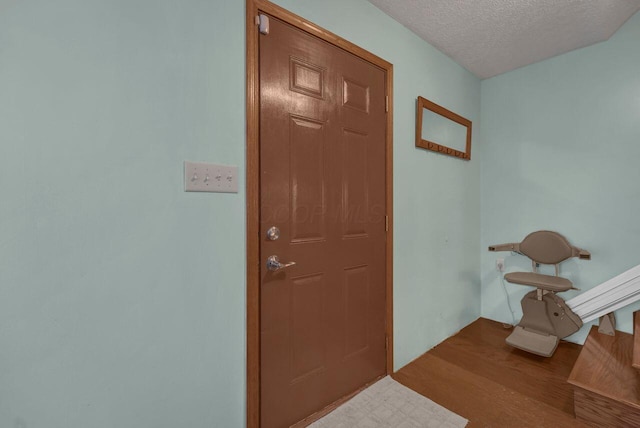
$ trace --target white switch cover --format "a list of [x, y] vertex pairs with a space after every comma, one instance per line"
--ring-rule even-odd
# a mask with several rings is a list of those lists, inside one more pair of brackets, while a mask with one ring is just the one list
[[184, 179], [186, 192], [213, 192], [234, 193], [238, 192], [238, 166], [228, 166], [209, 163], [195, 162], [184, 161]]

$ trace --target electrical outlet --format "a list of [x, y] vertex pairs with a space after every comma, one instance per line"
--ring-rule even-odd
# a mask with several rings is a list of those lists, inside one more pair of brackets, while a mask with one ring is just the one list
[[238, 192], [238, 166], [229, 166], [206, 163], [192, 162], [184, 161], [184, 180], [186, 192], [213, 192], [234, 193]]
[[504, 272], [505, 266], [504, 258], [497, 258], [496, 261], [496, 270], [500, 272]]

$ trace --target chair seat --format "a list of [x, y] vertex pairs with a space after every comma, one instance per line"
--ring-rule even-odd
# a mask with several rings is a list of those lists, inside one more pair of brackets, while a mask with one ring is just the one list
[[556, 292], [566, 291], [572, 288], [573, 285], [571, 281], [565, 278], [532, 272], [513, 272], [505, 275], [504, 277], [508, 282], [518, 284], [531, 286], [545, 290]]

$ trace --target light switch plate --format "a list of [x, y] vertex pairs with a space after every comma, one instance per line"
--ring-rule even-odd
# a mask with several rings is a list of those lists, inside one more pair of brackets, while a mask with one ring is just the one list
[[184, 180], [186, 192], [213, 192], [234, 193], [238, 193], [238, 167], [199, 162], [184, 161]]

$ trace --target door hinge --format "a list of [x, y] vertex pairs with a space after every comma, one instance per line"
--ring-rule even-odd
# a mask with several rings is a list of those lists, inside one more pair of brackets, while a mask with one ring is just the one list
[[389, 228], [389, 217], [387, 216], [385, 216], [385, 231], [388, 232]]
[[385, 112], [388, 112], [389, 110], [389, 97], [387, 96], [385, 96]]
[[268, 35], [269, 33], [269, 18], [267, 15], [261, 14], [255, 17], [255, 24], [259, 27], [259, 31], [261, 34]]

